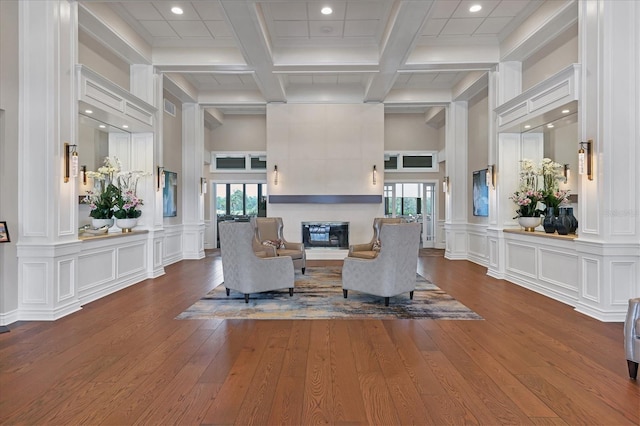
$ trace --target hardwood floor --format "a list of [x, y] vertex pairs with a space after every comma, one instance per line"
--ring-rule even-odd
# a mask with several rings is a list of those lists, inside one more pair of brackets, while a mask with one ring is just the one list
[[[4, 424], [88, 425], [169, 424], [293, 424], [382, 424], [558, 424], [637, 425], [640, 421], [640, 384], [628, 378], [623, 348], [621, 323], [602, 323], [582, 315], [567, 306], [514, 285], [487, 276], [485, 268], [466, 261], [446, 261], [439, 252], [423, 251], [419, 267], [427, 278], [485, 318], [481, 321], [379, 320], [256, 321], [246, 320], [178, 320], [174, 318], [222, 280], [220, 258], [210, 251], [204, 260], [179, 262], [166, 268], [166, 275], [136, 285], [85, 306], [83, 310], [54, 322], [27, 322], [10, 325], [11, 332], [0, 335], [0, 422]], [[322, 263], [310, 262], [309, 269]]]

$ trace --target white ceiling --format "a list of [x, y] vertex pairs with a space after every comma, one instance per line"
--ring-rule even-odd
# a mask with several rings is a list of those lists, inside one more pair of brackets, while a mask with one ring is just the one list
[[[379, 102], [423, 108], [442, 102], [442, 93], [451, 91], [472, 72], [485, 71], [498, 61], [501, 41], [542, 4], [536, 0], [337, 0], [285, 1], [276, 0], [121, 1], [84, 0], [80, 4], [101, 4], [110, 8], [152, 47], [154, 65], [174, 77], [178, 76], [192, 86], [202, 97], [199, 101], [212, 106], [248, 103], [289, 102]], [[333, 15], [322, 15], [319, 10], [326, 5], [333, 7]], [[170, 8], [178, 5], [184, 10], [182, 15], [173, 14]], [[478, 13], [468, 11], [472, 4], [483, 5]]]

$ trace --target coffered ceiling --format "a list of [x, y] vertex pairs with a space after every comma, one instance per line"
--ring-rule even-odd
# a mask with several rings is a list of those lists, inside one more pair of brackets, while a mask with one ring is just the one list
[[[278, 0], [154, 1], [107, 1], [81, 0], [80, 29], [97, 35], [93, 27], [98, 21], [113, 29], [117, 20], [134, 30], [150, 54], [141, 54], [173, 82], [195, 96], [198, 102], [228, 110], [262, 107], [269, 102], [383, 102], [390, 109], [424, 109], [447, 102], [462, 81], [478, 79], [501, 59], [501, 42], [545, 2], [534, 0], [340, 0], [282, 1]], [[334, 11], [327, 16], [320, 12], [326, 5]], [[471, 12], [470, 7], [477, 4], [483, 6], [479, 12]], [[181, 15], [172, 13], [171, 8], [177, 6], [183, 10]]]

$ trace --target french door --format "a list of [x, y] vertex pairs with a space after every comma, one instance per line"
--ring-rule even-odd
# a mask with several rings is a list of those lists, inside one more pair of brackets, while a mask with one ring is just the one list
[[421, 233], [420, 246], [424, 248], [434, 247], [435, 241], [435, 213], [436, 199], [435, 182], [415, 182], [413, 183], [385, 183], [384, 188], [385, 216], [390, 217], [401, 217], [411, 221], [415, 221], [421, 223]]

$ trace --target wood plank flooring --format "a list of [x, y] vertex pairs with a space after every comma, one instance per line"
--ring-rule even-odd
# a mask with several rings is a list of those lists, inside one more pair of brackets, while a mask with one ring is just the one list
[[[348, 425], [443, 424], [636, 425], [640, 423], [640, 384], [628, 378], [623, 348], [621, 323], [602, 323], [577, 313], [570, 307], [504, 281], [489, 278], [484, 267], [465, 261], [447, 261], [440, 251], [423, 251], [418, 267], [427, 278], [485, 318], [481, 321], [392, 320], [253, 321], [249, 320], [174, 320], [177, 315], [222, 281], [221, 260], [214, 251], [201, 261], [183, 261], [166, 268], [166, 275], [136, 285], [85, 306], [83, 310], [54, 322], [27, 322], [10, 325], [11, 332], [0, 335], [0, 423], [39, 425], [199, 425], [269, 425], [343, 424]], [[329, 263], [309, 262], [308, 269]]]

